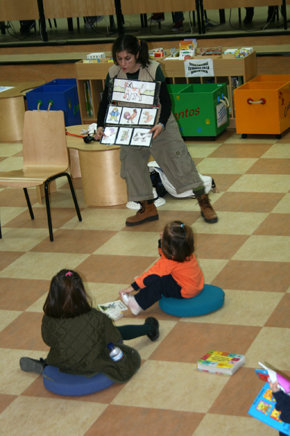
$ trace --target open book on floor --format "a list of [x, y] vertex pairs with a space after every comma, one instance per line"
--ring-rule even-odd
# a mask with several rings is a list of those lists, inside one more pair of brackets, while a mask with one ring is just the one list
[[280, 420], [280, 412], [275, 409], [276, 402], [268, 383], [265, 383], [263, 387], [255, 399], [250, 408], [248, 412], [251, 416], [274, 428], [280, 432], [290, 436], [290, 424], [285, 423]]
[[120, 300], [115, 300], [117, 301], [109, 302], [97, 305], [97, 309], [104, 313], [108, 316], [113, 320], [115, 321], [123, 317], [123, 313], [122, 312], [127, 310], [128, 309], [126, 305]]

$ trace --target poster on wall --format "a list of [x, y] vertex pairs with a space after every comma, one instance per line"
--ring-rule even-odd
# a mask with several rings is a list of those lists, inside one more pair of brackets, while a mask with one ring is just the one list
[[207, 58], [203, 59], [191, 59], [185, 60], [184, 64], [185, 72], [185, 77], [212, 77], [214, 76], [213, 59]]

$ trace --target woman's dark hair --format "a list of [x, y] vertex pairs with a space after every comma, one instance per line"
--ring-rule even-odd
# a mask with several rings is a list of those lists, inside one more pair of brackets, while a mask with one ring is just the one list
[[52, 278], [48, 295], [43, 307], [44, 313], [48, 316], [59, 318], [65, 318], [74, 317], [87, 312], [92, 308], [90, 299], [87, 295], [81, 278], [77, 272], [67, 269], [63, 269]]
[[122, 51], [126, 51], [131, 54], [132, 54], [136, 57], [136, 61], [141, 64], [143, 68], [149, 65], [150, 60], [149, 59], [148, 45], [145, 41], [139, 40], [134, 36], [130, 35], [123, 34], [117, 38], [113, 44], [112, 49], [112, 53], [113, 59], [115, 64], [118, 64], [117, 59], [117, 53]]
[[161, 243], [161, 247], [162, 251], [167, 258], [180, 262], [184, 261], [192, 255], [194, 251], [194, 241], [193, 232], [190, 226], [185, 224], [180, 221], [174, 221], [167, 224], [164, 229]]

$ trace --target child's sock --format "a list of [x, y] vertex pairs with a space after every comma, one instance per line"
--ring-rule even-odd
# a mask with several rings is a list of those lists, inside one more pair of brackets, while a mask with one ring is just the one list
[[43, 359], [38, 360], [27, 357], [22, 357], [19, 362], [21, 370], [22, 370], [26, 372], [34, 372], [40, 374], [42, 373], [44, 368], [45, 364]]

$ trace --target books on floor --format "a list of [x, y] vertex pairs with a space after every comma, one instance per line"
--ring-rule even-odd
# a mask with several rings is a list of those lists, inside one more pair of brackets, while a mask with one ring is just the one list
[[251, 416], [270, 426], [274, 428], [280, 432], [286, 435], [290, 435], [290, 424], [285, 423], [280, 420], [280, 412], [275, 409], [276, 402], [268, 383], [265, 383], [263, 387], [255, 399], [250, 408], [248, 412]]
[[123, 317], [123, 313], [122, 312], [127, 310], [128, 309], [126, 305], [120, 300], [115, 301], [101, 304], [97, 305], [97, 309], [104, 313], [108, 316], [113, 320], [115, 321]]
[[230, 353], [214, 350], [210, 351], [200, 359], [198, 361], [197, 365], [197, 369], [203, 371], [213, 373], [231, 375], [235, 373], [245, 362], [245, 356], [241, 354]]

